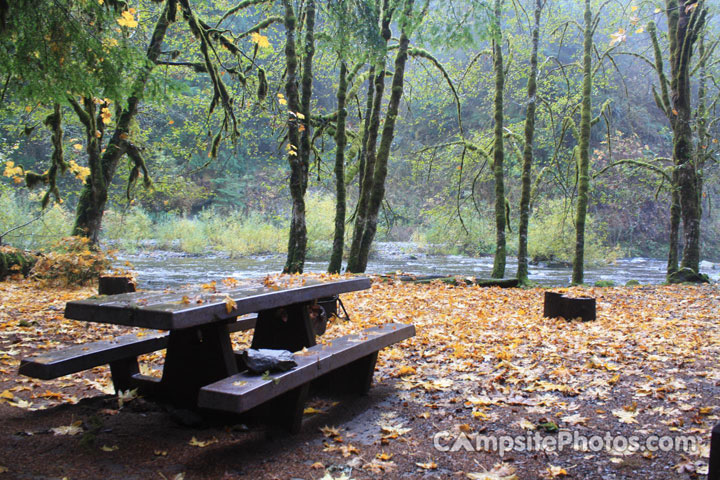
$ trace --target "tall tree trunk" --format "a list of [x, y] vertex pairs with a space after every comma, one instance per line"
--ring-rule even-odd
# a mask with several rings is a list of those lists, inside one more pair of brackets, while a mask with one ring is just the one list
[[401, 20], [401, 35], [399, 41], [398, 52], [395, 59], [395, 67], [391, 87], [391, 91], [380, 144], [378, 149], [372, 185], [372, 189], [367, 209], [366, 222], [362, 237], [355, 271], [364, 272], [366, 268], [370, 249], [376, 233], [379, 213], [385, 193], [385, 183], [391, 146], [394, 138], [394, 130], [399, 110], [400, 101], [403, 94], [405, 65], [408, 55], [409, 42], [408, 31], [413, 9], [414, 0], [405, 0], [404, 14]]
[[668, 25], [668, 35], [670, 42], [671, 85], [673, 144], [673, 159], [677, 176], [677, 184], [680, 202], [683, 230], [683, 253], [679, 267], [692, 269], [696, 274], [699, 270], [700, 254], [700, 226], [701, 208], [699, 192], [699, 180], [693, 152], [693, 144], [690, 65], [695, 42], [699, 32], [703, 27], [707, 11], [703, 0], [687, 5], [676, 0], [665, 0]]
[[297, 114], [300, 110], [297, 75], [298, 59], [295, 40], [296, 20], [291, 0], [283, 0], [285, 11], [286, 43], [285, 47], [286, 65], [286, 79], [285, 90], [288, 103], [289, 114], [288, 119], [288, 161], [291, 169], [290, 184], [290, 191], [292, 199], [292, 213], [289, 237], [287, 258], [283, 273], [302, 273], [304, 266], [304, 260], [307, 244], [307, 234], [304, 196], [306, 181], [306, 177], [301, 156], [299, 151], [300, 141], [299, 119]]
[[338, 108], [338, 112], [335, 136], [336, 149], [335, 166], [336, 188], [336, 203], [335, 226], [333, 244], [331, 257], [328, 269], [328, 273], [340, 273], [342, 265], [342, 261], [344, 242], [346, 207], [346, 194], [344, 165], [345, 161], [346, 133], [346, 120], [347, 114], [346, 105], [347, 83], [347, 66], [344, 60], [340, 62], [339, 83], [337, 94]]
[[518, 251], [518, 263], [517, 276], [520, 284], [526, 284], [528, 280], [528, 260], [527, 255], [529, 215], [530, 217], [531, 171], [533, 160], [533, 147], [537, 99], [536, 97], [537, 85], [538, 55], [540, 21], [543, 5], [543, 0], [536, 0], [535, 11], [535, 21], [532, 32], [532, 47], [530, 59], [530, 71], [527, 90], [528, 102], [525, 125], [525, 139], [523, 155], [522, 187], [520, 205], [520, 217]]
[[[666, 276], [669, 282], [671, 275], [677, 272], [679, 264], [679, 235], [681, 219], [681, 209], [677, 175], [677, 171], [674, 168], [671, 175], [671, 187], [670, 223], [668, 247], [669, 245]], [[658, 107], [667, 117], [672, 127], [675, 120], [671, 110], [671, 104], [667, 78], [664, 71], [664, 63], [662, 54], [657, 35], [657, 28], [654, 21], [649, 21], [647, 30], [650, 36], [653, 47], [655, 63], [655, 70], [657, 74], [660, 87], [660, 95], [654, 90], [655, 101]]]
[[506, 259], [506, 209], [503, 165], [504, 161], [503, 128], [504, 124], [503, 103], [504, 77], [502, 50], [502, 29], [501, 24], [502, 0], [495, 0], [494, 17], [493, 61], [495, 78], [494, 113], [494, 147], [493, 164], [495, 183], [495, 213], [496, 235], [496, 247], [492, 274], [492, 278], [503, 278], [505, 273]]
[[360, 273], [365, 272], [365, 267], [361, 265], [361, 253], [362, 241], [366, 227], [368, 215], [368, 208], [373, 187], [377, 151], [377, 140], [379, 135], [382, 104], [384, 90], [386, 67], [387, 43], [391, 36], [390, 24], [391, 18], [391, 13], [389, 9], [389, 0], [383, 0], [383, 9], [381, 13], [381, 30], [383, 41], [382, 51], [375, 69], [373, 102], [372, 111], [368, 122], [367, 137], [364, 147], [364, 168], [361, 172], [361, 186], [355, 218], [352, 242], [348, 259], [347, 272]]
[[578, 196], [575, 222], [576, 226], [576, 236], [575, 255], [573, 263], [572, 284], [582, 284], [584, 277], [584, 263], [585, 229], [589, 193], [589, 161], [591, 117], [592, 103], [591, 99], [592, 89], [592, 40], [593, 35], [592, 16], [590, 6], [590, 0], [585, 0], [585, 5], [584, 22], [585, 20], [583, 59], [583, 82], [579, 147], [578, 180]]
[[363, 123], [363, 133], [361, 146], [359, 155], [358, 170], [358, 198], [360, 198], [362, 194], [366, 159], [366, 151], [369, 135], [370, 123], [374, 102], [374, 96], [375, 86], [374, 82], [375, 76], [375, 66], [373, 65], [369, 68], [368, 77], [368, 89], [365, 110], [365, 117]]
[[677, 271], [679, 267], [679, 237], [681, 218], [681, 213], [680, 198], [678, 184], [677, 174], [674, 170], [672, 176], [671, 195], [670, 218], [669, 243], [669, 249], [666, 276], [669, 281], [671, 275]]
[[315, 0], [307, 0], [305, 12], [305, 32], [301, 87], [301, 99], [300, 110], [304, 118], [299, 118], [298, 121], [301, 126], [300, 156], [302, 163], [304, 176], [303, 193], [307, 190], [307, 185], [309, 177], [309, 168], [311, 148], [310, 142], [311, 134], [311, 107], [313, 72], [313, 60], [315, 51], [314, 40], [315, 17], [316, 11]]
[[[144, 91], [154, 65], [161, 53], [161, 46], [164, 40], [170, 21], [169, 5], [173, 2], [168, 2], [157, 20], [147, 52], [147, 61], [145, 66], [140, 72], [133, 86], [131, 95], [128, 99], [126, 107], [121, 111], [113, 134], [101, 158], [90, 155], [90, 164], [91, 173], [81, 193], [77, 204], [75, 223], [72, 231], [73, 235], [87, 236], [94, 245], [98, 242], [102, 220], [108, 196], [108, 188], [114, 176], [120, 158], [132, 148], [127, 141], [131, 122], [135, 116]], [[90, 129], [90, 135], [93, 139], [88, 141], [88, 152], [90, 152], [97, 139], [95, 135], [95, 128], [91, 127], [89, 123], [84, 122], [86, 130]], [[95, 121], [91, 116], [90, 121]]]

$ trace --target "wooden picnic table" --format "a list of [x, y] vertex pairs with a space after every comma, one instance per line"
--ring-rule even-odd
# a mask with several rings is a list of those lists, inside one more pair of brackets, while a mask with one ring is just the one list
[[372, 282], [367, 277], [332, 281], [304, 279], [292, 279], [289, 286], [253, 283], [223, 290], [217, 285], [199, 290], [183, 290], [175, 292], [142, 292], [104, 296], [66, 303], [65, 316], [71, 319], [169, 331], [165, 361], [161, 381], [139, 375], [132, 363], [128, 365], [128, 372], [122, 372], [117, 368], [113, 375], [129, 375], [133, 377], [131, 383], [143, 390], [178, 405], [196, 406], [199, 388], [239, 372], [237, 362], [232, 346], [228, 325], [244, 314], [258, 313], [251, 348], [285, 349], [292, 352], [316, 345], [314, 329], [307, 308], [321, 298], [369, 288]]
[[[125, 335], [113, 339], [83, 344], [21, 360], [20, 374], [47, 380], [109, 363], [115, 391], [138, 388], [143, 395], [162, 400], [182, 408], [207, 409], [236, 413], [265, 409], [269, 420], [296, 431], [300, 428], [304, 405], [311, 383], [329, 385], [333, 391], [363, 393], [369, 390], [379, 350], [415, 335], [415, 326], [391, 323], [377, 326], [318, 345], [315, 336], [324, 330], [324, 325], [316, 330], [319, 299], [336, 298], [339, 294], [371, 288], [369, 277], [336, 280], [291, 278], [286, 285], [270, 282], [249, 281], [233, 286], [209, 284], [200, 289], [158, 292], [140, 292], [100, 296], [66, 303], [65, 316], [70, 319], [145, 328], [159, 331]], [[231, 332], [254, 329], [251, 348], [295, 351], [297, 366], [288, 371], [259, 376], [246, 371], [242, 353], [232, 351]], [[161, 379], [140, 374], [137, 356], [164, 348], [166, 352]]]

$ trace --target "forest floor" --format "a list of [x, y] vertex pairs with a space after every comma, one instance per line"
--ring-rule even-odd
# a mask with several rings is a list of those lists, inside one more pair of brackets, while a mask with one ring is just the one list
[[[20, 359], [65, 345], [110, 338], [130, 329], [70, 321], [63, 318], [64, 302], [93, 295], [91, 288], [57, 289], [27, 279], [0, 283], [0, 479], [274, 479], [402, 478], [541, 479], [658, 479], [701, 478], [706, 469], [711, 427], [720, 420], [720, 324], [720, 287], [716, 285], [565, 289], [597, 298], [598, 320], [586, 323], [542, 318], [543, 289], [505, 289], [375, 282], [370, 290], [342, 296], [353, 321], [332, 323], [323, 339], [389, 321], [416, 324], [417, 336], [381, 352], [371, 393], [358, 398], [313, 398], [307, 408], [301, 433], [291, 436], [274, 428], [252, 424], [188, 426], [181, 413], [140, 398], [118, 400], [111, 388], [107, 366], [46, 382], [17, 375]], [[162, 355], [145, 357], [149, 372], [158, 367]], [[695, 451], [683, 451], [682, 439], [698, 440]], [[491, 438], [499, 439], [506, 451], [493, 450]], [[247, 343], [248, 334], [237, 334], [237, 347]]]

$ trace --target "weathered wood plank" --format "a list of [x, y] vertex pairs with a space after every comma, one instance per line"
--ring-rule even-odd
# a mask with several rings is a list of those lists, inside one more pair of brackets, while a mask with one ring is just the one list
[[[182, 291], [170, 293], [134, 293], [67, 302], [65, 316], [72, 319], [166, 330], [182, 329], [219, 321], [223, 321], [236, 316], [309, 301], [343, 293], [370, 288], [372, 280], [363, 277], [343, 280], [323, 282], [308, 279], [305, 285], [276, 288], [264, 286], [247, 287], [215, 293]], [[228, 314], [225, 304], [226, 295], [234, 300], [237, 307]], [[192, 302], [183, 302], [183, 296], [187, 296]], [[194, 301], [198, 297], [203, 301], [199, 304]]]
[[199, 407], [242, 413], [284, 393], [296, 388], [319, 377], [367, 356], [381, 349], [415, 335], [414, 325], [389, 324], [368, 329], [359, 334], [350, 335], [334, 340], [326, 345], [316, 345], [307, 349], [307, 353], [295, 355], [298, 366], [289, 371], [277, 373], [264, 377], [242, 372], [201, 388], [198, 403]]
[[[51, 379], [89, 369], [100, 365], [113, 363], [132, 358], [166, 348], [168, 340], [166, 332], [148, 332], [141, 335], [131, 334], [118, 337], [110, 341], [100, 341], [69, 347], [22, 360], [19, 369], [19, 373], [26, 376], [43, 379]], [[258, 316], [254, 315], [241, 318], [227, 325], [230, 333], [254, 328]]]
[[22, 360], [19, 369], [19, 373], [26, 376], [43, 379], [50, 379], [92, 368], [97, 366], [148, 353], [165, 348], [167, 344], [167, 334], [158, 332], [150, 332], [141, 337], [133, 334], [120, 336], [113, 340], [95, 342], [74, 346]]

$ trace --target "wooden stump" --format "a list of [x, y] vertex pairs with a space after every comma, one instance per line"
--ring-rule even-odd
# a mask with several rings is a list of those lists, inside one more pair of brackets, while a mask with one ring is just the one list
[[562, 317], [569, 320], [580, 318], [584, 321], [596, 320], [596, 299], [588, 297], [568, 297], [563, 294], [555, 292], [545, 292], [543, 316], [551, 318]]
[[101, 276], [99, 279], [99, 284], [98, 293], [101, 295], [110, 295], [126, 293], [131, 293], [136, 291], [136, 285], [131, 277], [123, 276]]

